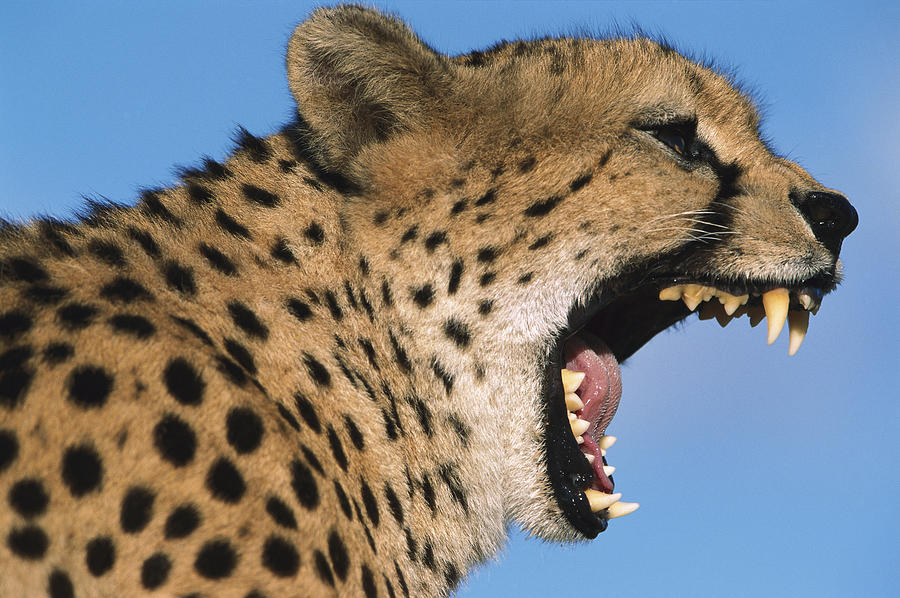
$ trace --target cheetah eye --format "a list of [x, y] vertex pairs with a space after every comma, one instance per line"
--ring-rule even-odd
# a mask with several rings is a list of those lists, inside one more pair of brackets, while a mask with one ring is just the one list
[[669, 147], [674, 151], [681, 156], [686, 156], [688, 141], [683, 133], [672, 128], [666, 128], [656, 129], [655, 134], [656, 138]]

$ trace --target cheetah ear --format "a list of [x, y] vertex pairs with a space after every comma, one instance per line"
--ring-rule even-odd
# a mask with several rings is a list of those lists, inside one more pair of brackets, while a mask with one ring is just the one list
[[343, 172], [355, 156], [368, 145], [384, 142], [399, 133], [421, 126], [435, 110], [450, 87], [452, 67], [447, 59], [424, 44], [408, 27], [398, 20], [358, 6], [342, 6], [317, 10], [295, 29], [288, 46], [287, 67], [289, 85], [297, 103], [301, 122], [305, 121], [316, 157], [326, 169]]

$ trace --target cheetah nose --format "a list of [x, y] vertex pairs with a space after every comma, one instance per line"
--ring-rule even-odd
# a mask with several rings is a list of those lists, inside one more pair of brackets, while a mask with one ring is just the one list
[[791, 193], [791, 200], [807, 221], [817, 239], [836, 255], [840, 252], [842, 240], [850, 234], [856, 227], [858, 223], [858, 215], [855, 209], [843, 195], [831, 192], [814, 191], [803, 194]]

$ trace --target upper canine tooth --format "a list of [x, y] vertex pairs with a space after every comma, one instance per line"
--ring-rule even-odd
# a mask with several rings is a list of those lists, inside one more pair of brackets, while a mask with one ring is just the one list
[[597, 512], [609, 508], [620, 500], [622, 496], [622, 493], [608, 494], [592, 489], [587, 489], [583, 490], [589, 501], [590, 507], [593, 512]]
[[768, 326], [768, 335], [767, 344], [772, 345], [782, 330], [788, 314], [790, 299], [790, 295], [788, 290], [784, 288], [777, 288], [763, 293], [762, 298], [763, 306], [765, 310]]
[[565, 401], [567, 409], [571, 412], [576, 411], [583, 408], [584, 404], [578, 395], [570, 392], [565, 395]]
[[574, 419], [576, 420], [570, 422], [570, 425], [573, 435], [577, 437], [582, 435], [589, 429], [591, 424], [587, 421], [579, 418]]
[[659, 299], [663, 301], [677, 301], [681, 299], [684, 287], [684, 285], [677, 285], [663, 289], [659, 293]]
[[789, 336], [789, 356], [793, 356], [797, 351], [801, 345], [807, 333], [809, 321], [809, 311], [797, 310], [791, 310], [788, 314]]
[[585, 372], [578, 372], [566, 369], [562, 369], [561, 371], [563, 387], [565, 393], [573, 393], [581, 384], [585, 376]]
[[602, 450], [606, 450], [613, 446], [618, 438], [610, 435], [604, 435], [599, 439], [598, 444]]
[[609, 507], [607, 511], [607, 519], [611, 519], [621, 517], [629, 514], [635, 511], [640, 505], [636, 503], [616, 502]]

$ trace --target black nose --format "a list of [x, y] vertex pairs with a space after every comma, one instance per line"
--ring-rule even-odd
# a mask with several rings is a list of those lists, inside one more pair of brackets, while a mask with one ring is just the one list
[[858, 215], [855, 209], [844, 196], [836, 193], [816, 191], [804, 193], [791, 192], [790, 197], [792, 202], [808, 222], [816, 238], [836, 255], [840, 252], [842, 240], [846, 237], [858, 226]]

